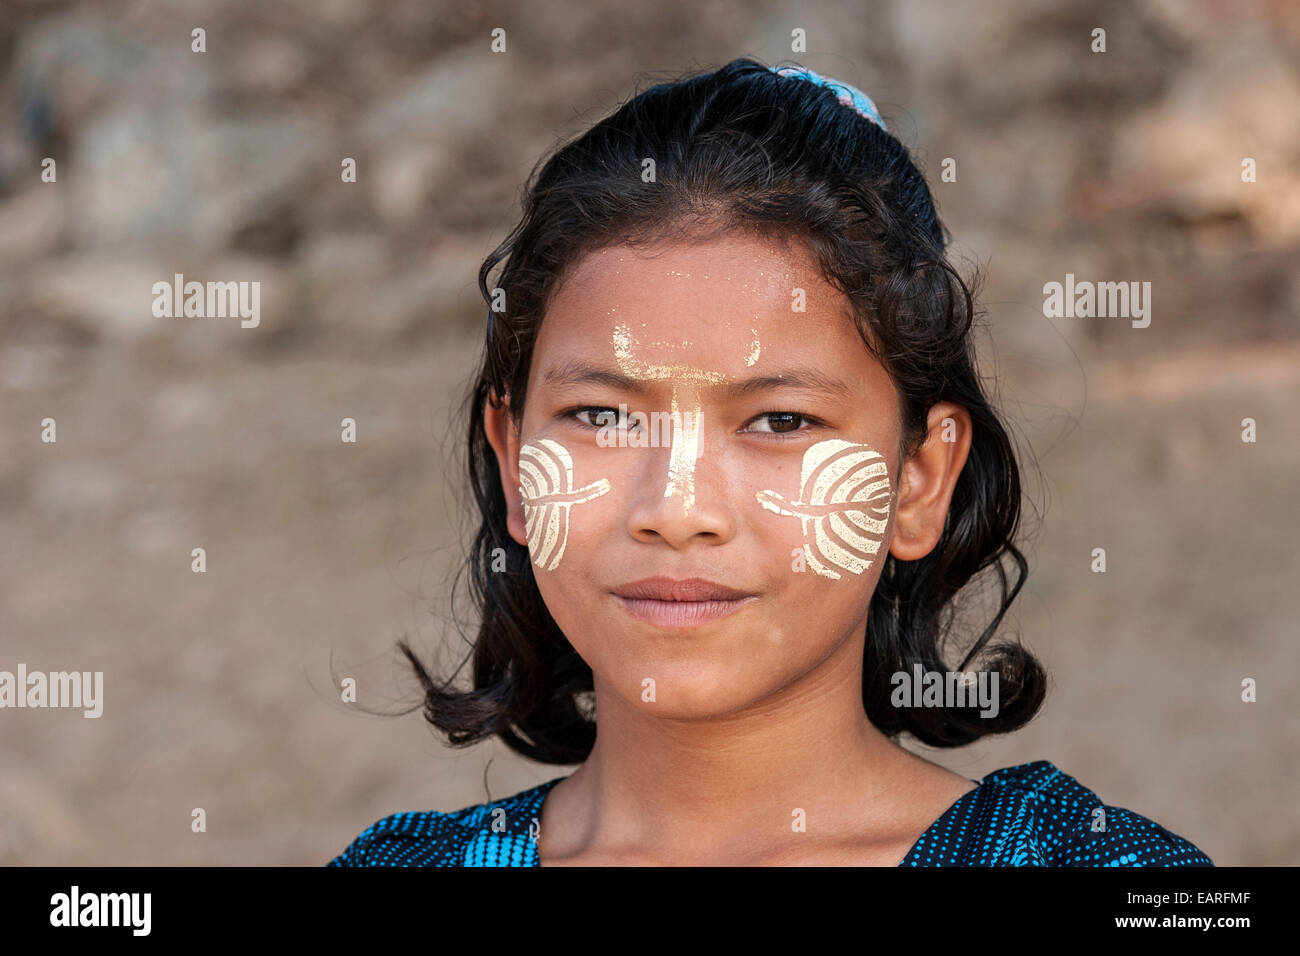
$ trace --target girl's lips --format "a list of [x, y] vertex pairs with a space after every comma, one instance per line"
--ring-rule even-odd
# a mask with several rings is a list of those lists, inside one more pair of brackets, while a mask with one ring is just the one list
[[626, 597], [615, 593], [616, 598], [631, 615], [647, 623], [664, 628], [688, 628], [722, 619], [734, 613], [756, 599], [756, 595], [724, 600], [676, 601]]

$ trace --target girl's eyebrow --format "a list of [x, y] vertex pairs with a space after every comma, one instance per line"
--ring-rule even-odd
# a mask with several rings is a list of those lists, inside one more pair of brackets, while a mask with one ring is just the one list
[[[846, 383], [810, 366], [790, 366], [769, 374], [710, 386], [729, 398], [739, 398], [758, 392], [780, 389], [796, 389], [827, 394], [834, 397], [849, 399], [854, 398], [854, 390]], [[644, 395], [652, 390], [652, 381], [627, 375], [615, 369], [575, 360], [550, 369], [544, 376], [544, 383], [560, 387], [580, 385], [602, 385], [637, 395]]]

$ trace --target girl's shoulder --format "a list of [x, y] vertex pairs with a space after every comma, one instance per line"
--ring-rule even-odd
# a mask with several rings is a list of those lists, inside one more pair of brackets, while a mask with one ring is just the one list
[[1104, 803], [1097, 794], [1047, 760], [1039, 760], [997, 770], [984, 777], [977, 788], [965, 794], [931, 826], [902, 861], [904, 866], [1051, 866], [1121, 867], [1214, 866], [1210, 858], [1195, 845], [1136, 812]]
[[540, 811], [546, 792], [564, 777], [558, 777], [510, 796], [448, 812], [430, 811], [400, 812], [382, 818], [363, 831], [326, 866], [458, 867], [463, 866], [536, 866], [536, 836], [540, 821]]

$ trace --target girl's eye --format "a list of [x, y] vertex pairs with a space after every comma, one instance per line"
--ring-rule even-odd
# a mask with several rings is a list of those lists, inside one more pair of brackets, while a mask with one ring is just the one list
[[768, 421], [768, 428], [756, 428], [755, 431], [782, 434], [788, 434], [806, 430], [799, 427], [799, 423], [814, 424], [814, 419], [803, 414], [790, 412], [773, 412], [760, 414], [752, 421], [756, 423]]
[[581, 423], [595, 428], [627, 428], [629, 424], [629, 418], [620, 419], [619, 410], [607, 407], [593, 407], [574, 409], [570, 414], [576, 415]]

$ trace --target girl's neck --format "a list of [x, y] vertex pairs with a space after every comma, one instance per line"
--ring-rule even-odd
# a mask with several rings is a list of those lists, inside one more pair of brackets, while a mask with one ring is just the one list
[[541, 853], [544, 859], [582, 856], [629, 862], [681, 864], [775, 858], [816, 845], [833, 846], [849, 839], [891, 847], [908, 844], [960, 793], [971, 788], [971, 782], [904, 750], [869, 723], [862, 705], [860, 670], [834, 659], [838, 654], [861, 661], [861, 642], [848, 641], [812, 673], [768, 698], [723, 718], [676, 719], [655, 715], [653, 702], [629, 701], [597, 685], [598, 739], [586, 763], [552, 790], [543, 809]]

